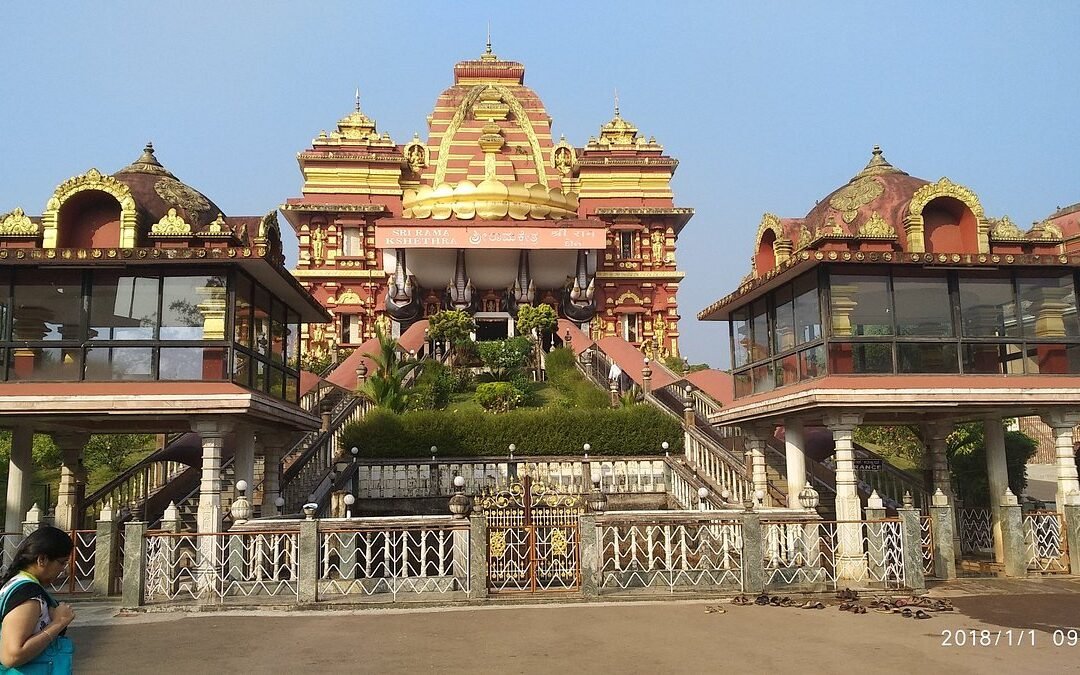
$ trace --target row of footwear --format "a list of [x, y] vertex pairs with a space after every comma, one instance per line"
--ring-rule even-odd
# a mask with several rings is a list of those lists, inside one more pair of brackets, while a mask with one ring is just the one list
[[740, 594], [731, 599], [731, 604], [738, 605], [751, 605], [785, 607], [792, 607], [804, 609], [824, 609], [825, 605], [821, 601], [809, 600], [801, 604], [789, 597], [783, 596], [771, 596], [763, 593], [752, 600], [747, 596]]

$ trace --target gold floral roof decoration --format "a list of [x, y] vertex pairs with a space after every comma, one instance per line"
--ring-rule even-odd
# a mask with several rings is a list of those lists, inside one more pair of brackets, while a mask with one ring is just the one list
[[444, 220], [452, 216], [461, 219], [497, 220], [508, 216], [514, 220], [543, 219], [557, 220], [577, 217], [578, 201], [576, 193], [564, 193], [558, 188], [549, 188], [542, 185], [489, 179], [476, 183], [466, 180], [461, 181], [454, 185], [443, 183], [435, 187], [424, 185], [415, 190], [406, 190], [403, 196], [403, 217], [410, 218]]
[[167, 214], [156, 223], [151, 226], [151, 234], [159, 236], [186, 236], [191, 234], [192, 230], [191, 226], [184, 219], [178, 215], [175, 208], [170, 208]]
[[801, 225], [799, 231], [799, 236], [796, 245], [796, 250], [801, 250], [809, 247], [813, 240], [813, 236], [809, 230], [803, 225]]
[[952, 182], [946, 177], [942, 177], [939, 181], [922, 186], [912, 197], [909, 206], [910, 215], [921, 215], [923, 210], [931, 200], [941, 197], [951, 197], [965, 204], [976, 218], [981, 219], [985, 217], [984, 210], [978, 198], [973, 191], [961, 185]]
[[1060, 240], [1063, 238], [1062, 230], [1057, 226], [1045, 220], [1036, 224], [1029, 232], [1026, 238], [1031, 239]]
[[890, 224], [875, 210], [869, 219], [860, 225], [858, 232], [859, 236], [865, 238], [896, 238], [897, 234], [895, 227]]
[[22, 208], [15, 208], [13, 211], [0, 219], [0, 236], [35, 236], [38, 232], [38, 226], [24, 212]]
[[884, 185], [872, 177], [867, 176], [858, 179], [844, 187], [830, 199], [829, 205], [841, 213], [842, 220], [850, 225], [857, 217], [859, 208], [874, 201], [884, 193]]
[[999, 241], [1006, 240], [1021, 240], [1026, 238], [1025, 233], [1012, 221], [1007, 214], [999, 219], [989, 218], [988, 222], [990, 226], [990, 238]]
[[200, 215], [208, 211], [211, 207], [210, 203], [205, 196], [169, 174], [160, 178], [154, 185], [154, 189], [158, 196], [167, 203], [176, 208], [182, 208], [186, 211], [193, 222], [198, 222]]

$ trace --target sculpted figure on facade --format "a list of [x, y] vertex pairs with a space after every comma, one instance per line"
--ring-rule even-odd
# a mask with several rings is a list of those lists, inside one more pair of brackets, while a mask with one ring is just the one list
[[664, 253], [664, 236], [662, 232], [658, 231], [654, 231], [652, 234], [652, 259], [654, 266], [658, 266], [664, 264], [665, 260]]
[[327, 239], [325, 231], [316, 226], [310, 233], [310, 247], [313, 264], [320, 265], [325, 261], [326, 238]]

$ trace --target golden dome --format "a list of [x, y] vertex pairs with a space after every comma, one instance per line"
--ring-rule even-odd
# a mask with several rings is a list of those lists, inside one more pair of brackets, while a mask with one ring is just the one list
[[500, 220], [508, 217], [515, 220], [548, 219], [556, 220], [577, 217], [578, 198], [575, 193], [564, 194], [559, 188], [548, 188], [542, 185], [487, 179], [477, 184], [467, 180], [460, 181], [455, 185], [444, 183], [434, 187], [422, 186], [418, 189], [405, 191], [403, 198], [403, 216], [407, 218], [444, 220], [453, 216], [458, 219]]

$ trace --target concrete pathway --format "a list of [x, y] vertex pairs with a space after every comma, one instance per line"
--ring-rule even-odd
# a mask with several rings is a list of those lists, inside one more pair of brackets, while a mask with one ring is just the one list
[[641, 673], [696, 673], [725, 671], [825, 673], [851, 668], [886, 672], [981, 673], [994, 671], [1077, 672], [1080, 661], [1080, 639], [1061, 632], [1062, 646], [1054, 646], [1055, 630], [1080, 629], [1080, 579], [963, 581], [934, 589], [933, 596], [949, 596], [957, 610], [922, 621], [872, 611], [862, 616], [838, 611], [835, 600], [824, 610], [729, 605], [726, 601], [670, 601], [322, 611], [243, 610], [204, 613], [152, 612], [118, 617], [115, 605], [79, 602], [77, 626], [69, 632], [77, 644], [78, 673], [178, 673], [235, 671], [268, 673], [317, 672], [548, 673], [558, 671]]

